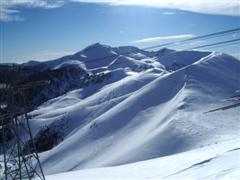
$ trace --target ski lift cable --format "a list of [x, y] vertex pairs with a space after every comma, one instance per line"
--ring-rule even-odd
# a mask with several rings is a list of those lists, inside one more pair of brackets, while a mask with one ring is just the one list
[[[167, 43], [154, 46], [146, 47], [139, 50], [145, 51], [146, 50], [151, 50], [162, 47], [166, 47], [177, 43], [182, 43], [184, 42], [193, 41], [205, 38], [210, 38], [217, 35], [224, 35], [226, 34], [240, 32], [240, 28], [235, 28], [230, 30], [218, 32], [217, 33], [213, 33], [205, 35], [199, 36], [192, 38], [187, 39], [180, 41], [176, 41]], [[101, 61], [106, 59], [107, 58], [112, 58], [120, 56], [117, 53], [116, 55], [112, 55], [106, 56], [99, 58], [94, 58], [83, 62], [83, 63], [88, 64], [94, 63], [96, 60]], [[133, 53], [138, 51], [139, 49], [135, 51], [131, 51], [120, 54], [122, 55], [129, 55]]]
[[203, 39], [209, 39], [211, 38], [223, 36], [234, 33], [239, 33], [240, 29], [240, 28], [234, 28], [236, 29], [232, 29], [230, 30], [224, 31], [208, 34], [195, 37], [190, 38], [183, 40], [172, 42], [167, 43], [153, 46], [149, 47], [143, 48], [143, 50], [148, 50], [155, 49], [161, 47], [174, 45], [178, 45], [182, 43], [186, 43], [185, 42]]

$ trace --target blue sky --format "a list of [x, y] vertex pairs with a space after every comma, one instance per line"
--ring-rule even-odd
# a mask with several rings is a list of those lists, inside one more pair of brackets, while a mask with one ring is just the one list
[[[179, 3], [173, 4], [155, 3], [160, 1], [149, 0], [149, 5], [146, 1], [136, 0], [128, 0], [116, 1], [107, 0], [103, 1], [85, 0], [64, 0], [47, 1], [41, 0], [3, 0], [1, 6], [0, 24], [1, 36], [1, 51], [0, 62], [24, 62], [30, 60], [43, 60], [52, 59], [76, 52], [93, 43], [99, 42], [105, 44], [114, 46], [129, 45], [137, 46], [141, 48], [167, 42], [230, 29], [240, 27], [240, 5], [234, 1], [197, 1], [191, 5], [186, 6], [186, 1]], [[238, 38], [240, 37], [239, 33], [204, 41], [197, 41], [185, 46], [178, 46], [175, 48], [182, 49], [215, 42]], [[226, 47], [211, 49], [229, 53], [239, 57], [239, 44]]]

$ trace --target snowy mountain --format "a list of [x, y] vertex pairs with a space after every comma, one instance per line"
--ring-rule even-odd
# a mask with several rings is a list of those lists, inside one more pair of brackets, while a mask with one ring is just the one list
[[120, 55], [121, 55], [131, 52], [135, 52], [133, 53], [139, 52], [143, 52], [139, 49], [134, 47], [125, 47], [113, 48], [109, 46], [97, 43], [92, 45], [91, 45], [80, 51], [72, 55], [66, 56], [63, 57], [55, 60], [49, 61], [47, 64], [50, 66], [54, 66], [60, 63], [71, 60], [77, 60], [83, 62], [88, 69], [100, 68], [100, 67], [109, 65], [112, 61]]
[[[39, 152], [43, 168], [49, 179], [86, 179], [91, 178], [96, 179], [100, 178], [105, 179], [151, 179], [208, 178], [238, 177], [239, 163], [238, 163], [240, 143], [239, 134], [240, 124], [239, 119], [240, 115], [239, 106], [230, 109], [207, 113], [209, 110], [235, 103], [225, 100], [240, 93], [240, 61], [229, 55], [215, 52], [185, 51], [178, 51], [167, 49], [162, 49], [158, 51], [144, 51], [134, 47], [112, 47], [96, 43], [75, 54], [42, 63], [28, 63], [23, 65], [31, 70], [24, 73], [22, 81], [50, 79], [51, 84], [40, 91], [44, 96], [43, 100], [36, 98], [31, 98], [42, 103], [35, 103], [39, 106], [30, 113], [31, 118], [30, 122]], [[60, 139], [55, 139], [49, 147], [43, 141], [49, 142], [49, 138], [43, 136], [46, 127], [59, 134]], [[37, 98], [37, 89], [32, 96]], [[35, 71], [35, 66], [42, 67]]]

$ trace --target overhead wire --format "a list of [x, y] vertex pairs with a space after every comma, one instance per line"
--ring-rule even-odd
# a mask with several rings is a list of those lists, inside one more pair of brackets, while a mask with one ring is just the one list
[[[95, 63], [96, 59], [98, 61], [106, 60], [104, 59], [111, 58], [115, 58], [119, 56], [120, 55], [128, 55], [139, 51], [140, 50], [144, 51], [148, 50], [152, 50], [157, 48], [166, 47], [167, 47], [178, 44], [177, 45], [179, 46], [182, 43], [189, 42], [202, 39], [209, 39], [215, 37], [223, 36], [228, 35], [232, 33], [238, 33], [240, 32], [240, 28], [236, 28], [228, 30], [219, 32], [208, 34], [195, 37], [186, 39], [185, 40], [169, 42], [169, 43], [160, 44], [155, 46], [151, 46], [143, 48], [137, 49], [138, 50], [129, 51], [124, 53], [118, 54], [114, 54], [98, 58], [88, 59], [90, 60], [84, 61], [83, 62], [83, 63], [88, 64]], [[219, 43], [221, 44], [228, 43], [236, 41], [239, 41], [239, 39], [233, 39], [228, 42], [222, 41], [224, 42], [218, 42], [213, 44], [203, 45], [203, 47], [209, 47], [215, 45], [216, 45]], [[201, 46], [197, 46], [199, 47], [189, 48], [187, 49], [189, 50], [195, 49], [197, 48], [201, 48]]]
[[224, 41], [211, 44], [205, 44], [207, 45], [198, 46], [191, 49], [198, 49], [208, 47], [217, 45], [226, 44], [234, 42], [240, 41], [240, 39], [234, 39], [232, 40]]
[[240, 32], [240, 28], [235, 28], [233, 29], [219, 32], [203, 35], [194, 37], [183, 40], [175, 41], [176, 42], [171, 42], [163, 44], [152, 46], [144, 48], [142, 49], [144, 50], [148, 50], [155, 49], [161, 47], [174, 45], [178, 45], [182, 43], [184, 43], [190, 41], [200, 40], [213, 38], [218, 37], [225, 36], [233, 33], [237, 33]]

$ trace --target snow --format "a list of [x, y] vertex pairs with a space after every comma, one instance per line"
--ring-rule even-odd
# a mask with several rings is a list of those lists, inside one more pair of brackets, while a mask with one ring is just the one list
[[85, 64], [79, 61], [70, 60], [66, 62], [64, 62], [54, 67], [53, 69], [58, 69], [66, 67], [70, 67], [77, 68], [81, 69], [86, 70], [86, 68]]
[[[109, 46], [98, 44], [94, 44], [75, 54], [52, 61], [46, 63], [53, 68], [73, 66], [83, 69], [91, 73], [102, 73], [110, 75], [103, 82], [76, 89], [44, 103], [29, 115], [33, 118], [29, 121], [34, 135], [45, 125], [55, 123], [64, 124], [64, 140], [52, 149], [39, 154], [45, 174], [49, 175], [46, 179], [160, 179], [164, 178], [169, 179], [213, 179], [230, 178], [234, 179], [238, 176], [239, 164], [240, 107], [236, 107], [228, 110], [205, 113], [212, 109], [231, 104], [234, 100], [225, 101], [240, 91], [240, 61], [228, 55], [216, 52], [180, 51], [165, 49], [155, 52], [143, 51], [134, 47], [125, 47], [113, 48]], [[90, 63], [86, 63], [92, 58], [109, 56], [103, 60], [96, 59]], [[126, 55], [129, 50], [133, 53]]]
[[210, 54], [210, 52], [204, 51], [195, 51], [191, 50], [185, 51], [175, 51], [167, 49], [163, 48], [165, 49], [160, 50], [157, 55], [158, 57], [158, 61], [168, 69], [169, 68], [175, 68], [175, 70], [181, 68], [185, 66], [190, 65], [204, 57]]
[[109, 70], [113, 70], [119, 68], [126, 68], [131, 70], [136, 71], [138, 72], [143, 70], [152, 68], [154, 66], [149, 65], [146, 63], [141, 61], [137, 61], [134, 59], [130, 57], [122, 56], [118, 56], [120, 57], [117, 57], [114, 61], [109, 64], [108, 68]]
[[106, 167], [76, 171], [47, 176], [47, 180], [62, 180], [69, 179], [73, 180], [86, 179], [150, 179], [196, 179], [238, 179], [240, 175], [240, 139], [231, 139], [221, 143], [203, 147], [194, 150], [172, 155], [154, 159], [139, 162], [120, 166], [110, 167]]
[[80, 100], [72, 100], [67, 94], [68, 99], [61, 97], [57, 101], [45, 104], [32, 114], [40, 114], [33, 118], [33, 124], [38, 127], [45, 121], [49, 123], [53, 121], [56, 116], [61, 122], [61, 117], [67, 115], [69, 126], [65, 140], [60, 144], [51, 150], [41, 154], [42, 163], [46, 173], [50, 174], [88, 168], [119, 165], [129, 163], [176, 154], [225, 140], [229, 138], [234, 138], [238, 136], [240, 125], [237, 117], [239, 117], [239, 108], [233, 109], [223, 112], [218, 112], [211, 114], [205, 114], [203, 113], [214, 107], [220, 106], [224, 104], [220, 100], [230, 96], [238, 89], [240, 89], [238, 82], [239, 66], [239, 61], [229, 56], [222, 54], [213, 53], [193, 64], [172, 73], [155, 73], [151, 70], [129, 74], [127, 72], [123, 78], [112, 83], [106, 82], [105, 86], [98, 88], [91, 86], [88, 90], [89, 95], [84, 95], [84, 90], [77, 91]]
[[[55, 68], [62, 64], [66, 63], [70, 64], [71, 61], [74, 61], [71, 63], [76, 64], [76, 61], [78, 61], [85, 65], [86, 68], [90, 70], [100, 68], [107, 66], [114, 60], [119, 56], [124, 56], [126, 55], [135, 59], [135, 60], [139, 60], [147, 58], [152, 56], [156, 53], [152, 52], [144, 51], [136, 47], [131, 46], [113, 47], [106, 45], [101, 44], [99, 43], [95, 43], [74, 54], [65, 56], [60, 58], [48, 61], [45, 63], [51, 68]], [[41, 64], [40, 62], [34, 61], [30, 61], [30, 62], [23, 64], [26, 66], [30, 66], [36, 64]]]

